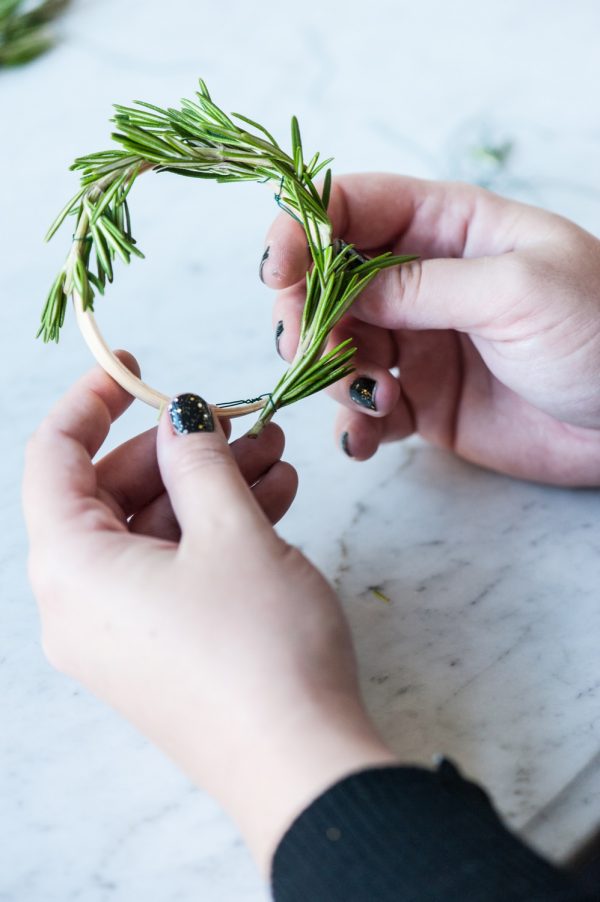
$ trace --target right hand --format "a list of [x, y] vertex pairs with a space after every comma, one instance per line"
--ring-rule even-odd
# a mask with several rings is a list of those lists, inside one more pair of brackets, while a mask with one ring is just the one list
[[[430, 182], [391, 175], [372, 174], [339, 177], [334, 183], [329, 209], [335, 234], [365, 252], [418, 253], [420, 260], [382, 272], [357, 300], [351, 312], [332, 334], [332, 344], [352, 335], [358, 347], [354, 373], [329, 389], [341, 406], [336, 431], [349, 455], [361, 461], [373, 455], [381, 442], [403, 438], [415, 432], [473, 462], [515, 476], [564, 485], [600, 485], [600, 241], [566, 219], [468, 185]], [[261, 269], [264, 283], [282, 290], [275, 303], [274, 322], [284, 322], [278, 348], [284, 358], [291, 359], [298, 341], [300, 315], [304, 297], [303, 274], [309, 262], [303, 230], [284, 213], [275, 220], [267, 239], [269, 254]], [[375, 381], [376, 411], [359, 406], [351, 397], [350, 387], [358, 376]]]

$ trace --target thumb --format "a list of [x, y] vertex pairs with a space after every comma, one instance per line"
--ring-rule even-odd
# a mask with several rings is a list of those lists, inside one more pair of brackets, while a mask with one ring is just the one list
[[162, 479], [183, 534], [205, 534], [217, 530], [233, 528], [237, 530], [255, 529], [265, 518], [242, 476], [233, 456], [217, 417], [213, 415], [211, 408], [202, 398], [194, 394], [182, 394], [173, 398], [161, 418], [157, 434], [157, 456]]
[[453, 329], [465, 332], [477, 332], [493, 321], [497, 326], [499, 318], [513, 306], [519, 295], [519, 272], [524, 269], [513, 252], [501, 255], [464, 259], [457, 258], [418, 260], [382, 271], [362, 293], [352, 307], [352, 315], [361, 320], [387, 329]]

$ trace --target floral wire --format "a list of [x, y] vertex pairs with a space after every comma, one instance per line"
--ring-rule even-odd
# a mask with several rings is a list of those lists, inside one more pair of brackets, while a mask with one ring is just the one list
[[285, 176], [282, 175], [280, 183], [279, 191], [273, 195], [276, 203], [281, 210], [289, 215], [297, 222], [303, 226], [303, 220], [291, 210], [286, 204], [282, 202], [281, 198], [283, 190], [283, 187]]
[[240, 399], [234, 401], [224, 402], [220, 402], [213, 406], [215, 406], [221, 409], [225, 409], [235, 407], [239, 405], [252, 405], [266, 398], [268, 404], [270, 405], [274, 413], [277, 412], [277, 408], [273, 402], [272, 393], [266, 392], [254, 398]]

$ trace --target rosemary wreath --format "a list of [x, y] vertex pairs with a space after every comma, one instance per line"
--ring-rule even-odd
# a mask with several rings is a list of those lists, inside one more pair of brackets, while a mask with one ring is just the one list
[[[332, 181], [330, 160], [321, 160], [318, 152], [306, 162], [297, 118], [291, 118], [291, 156], [284, 151], [266, 128], [241, 114], [226, 115], [213, 101], [202, 79], [194, 100], [183, 99], [179, 109], [164, 109], [138, 100], [134, 107], [115, 106], [113, 140], [119, 147], [77, 158], [71, 168], [81, 173], [80, 189], [59, 214], [46, 236], [48, 241], [70, 215], [76, 219], [70, 252], [51, 288], [43, 310], [39, 332], [45, 341], [58, 340], [69, 296], [73, 297], [78, 323], [89, 346], [101, 365], [132, 394], [158, 408], [170, 399], [143, 383], [127, 370], [105, 344], [92, 314], [96, 293], [104, 294], [106, 282], [112, 282], [116, 256], [128, 264], [133, 256], [143, 257], [132, 234], [128, 197], [137, 177], [150, 170], [221, 182], [255, 181], [274, 184], [276, 203], [303, 226], [313, 264], [306, 275], [306, 295], [298, 349], [294, 359], [271, 392], [246, 401], [213, 405], [218, 416], [236, 416], [261, 411], [249, 434], [257, 435], [278, 409], [319, 391], [354, 371], [350, 361], [356, 350], [350, 338], [327, 350], [328, 338], [335, 324], [343, 317], [359, 294], [382, 269], [411, 261], [415, 256], [394, 256], [389, 252], [367, 259], [350, 244], [334, 239], [327, 211]], [[322, 186], [319, 191], [314, 179], [325, 170]]]

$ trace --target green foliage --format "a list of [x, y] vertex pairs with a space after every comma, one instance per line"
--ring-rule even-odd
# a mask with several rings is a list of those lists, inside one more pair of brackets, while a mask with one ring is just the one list
[[[150, 170], [226, 182], [270, 182], [275, 186], [275, 202], [303, 226], [314, 264], [307, 275], [307, 292], [298, 354], [269, 397], [252, 432], [257, 433], [278, 409], [320, 390], [352, 372], [351, 359], [355, 351], [350, 339], [327, 351], [328, 335], [367, 284], [385, 267], [402, 264], [415, 257], [397, 257], [387, 253], [368, 260], [340, 240], [334, 241], [327, 209], [332, 179], [328, 160], [321, 160], [318, 152], [306, 163], [298, 122], [294, 116], [291, 127], [291, 156], [286, 153], [263, 126], [240, 114], [226, 115], [213, 101], [202, 80], [195, 100], [182, 100], [180, 109], [163, 109], [139, 100], [134, 107], [115, 106], [113, 140], [119, 147], [76, 159], [71, 168], [80, 172], [80, 188], [51, 226], [46, 238], [50, 239], [68, 217], [76, 218], [71, 250], [48, 295], [39, 332], [45, 341], [58, 340], [69, 296], [75, 292], [81, 297], [84, 309], [92, 310], [96, 293], [103, 293], [107, 281], [112, 283], [116, 256], [128, 264], [133, 256], [143, 256], [133, 237], [127, 197], [138, 175]], [[326, 169], [322, 193], [316, 188], [315, 178]]]
[[70, 0], [44, 0], [32, 6], [24, 0], [0, 0], [0, 67], [21, 65], [37, 57], [51, 47], [54, 43], [53, 32], [47, 25], [68, 7]]

